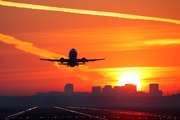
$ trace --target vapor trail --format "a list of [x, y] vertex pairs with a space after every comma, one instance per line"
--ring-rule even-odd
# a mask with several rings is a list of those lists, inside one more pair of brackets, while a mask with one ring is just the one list
[[0, 33], [0, 41], [5, 42], [3, 43], [11, 44], [15, 45], [15, 48], [22, 50], [26, 52], [31, 53], [38, 56], [52, 59], [55, 58], [63, 57], [66, 58], [68, 57], [62, 55], [47, 51], [48, 50], [41, 49], [35, 46], [31, 43], [27, 42], [24, 42], [13, 37], [5, 35]]
[[148, 20], [159, 21], [163, 22], [167, 22], [171, 23], [180, 24], [180, 20], [167, 19], [163, 18], [153, 17], [144, 16], [136, 15], [126, 14], [110, 12], [95, 11], [91, 10], [74, 9], [68, 8], [64, 8], [54, 7], [48, 6], [38, 5], [23, 3], [10, 2], [6, 1], [2, 1], [0, 0], [0, 5], [5, 6], [16, 7], [20, 8], [24, 8], [40, 10], [57, 11], [73, 13], [82, 14], [93, 15], [102, 16], [113, 17], [122, 18], [133, 19]]
[[[36, 55], [40, 57], [52, 59], [56, 59], [61, 57], [66, 58], [67, 58], [66, 56], [59, 54], [54, 53], [37, 47], [38, 46], [34, 46], [34, 44], [27, 42], [22, 41], [15, 38], [11, 36], [5, 35], [1, 33], [0, 34], [0, 41], [6, 43], [6, 44], [10, 44], [15, 45], [15, 49], [16, 48], [23, 51]], [[65, 70], [65, 71], [70, 73], [70, 72], [74, 73], [72, 75], [82, 78], [82, 80], [86, 80], [88, 79], [88, 75], [87, 77], [86, 73], [88, 71], [88, 67], [87, 66], [81, 67], [75, 68], [77, 69], [66, 68], [65, 66], [61, 66], [61, 69]], [[56, 62], [54, 62], [54, 65], [57, 67], [59, 67], [59, 64]], [[84, 73], [81, 72], [84, 71]]]

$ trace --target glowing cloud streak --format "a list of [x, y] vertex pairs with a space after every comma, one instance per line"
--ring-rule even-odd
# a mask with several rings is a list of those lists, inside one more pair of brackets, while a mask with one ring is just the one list
[[[159, 47], [174, 45], [180, 45], [180, 41], [179, 37], [178, 39], [174, 39], [172, 38], [170, 39], [158, 39], [150, 40], [138, 41], [134, 41], [127, 43], [111, 44], [98, 45], [98, 47], [99, 47], [103, 48], [99, 50], [103, 51], [108, 49], [109, 51], [113, 51], [120, 50], [118, 51], [128, 50], [132, 50], [147, 49], [155, 49], [153, 48], [158, 46]], [[103, 49], [104, 48], [106, 49]]]
[[39, 5], [30, 4], [24, 3], [20, 3], [4, 1], [0, 1], [0, 5], [5, 6], [13, 7], [24, 8], [40, 10], [56, 11], [72, 13], [83, 14], [92, 15], [103, 16], [112, 17], [123, 18], [132, 19], [149, 20], [164, 22], [168, 22], [171, 23], [180, 24], [180, 20], [167, 19], [163, 18], [153, 17], [144, 16], [136, 15], [126, 14], [110, 12], [95, 11], [91, 10], [74, 9], [68, 8], [63, 8], [47, 6]]
[[[165, 77], [170, 77], [179, 76], [180, 67], [136, 67], [118, 68], [110, 68], [94, 69], [90, 69], [86, 66], [80, 66], [75, 68], [71, 68], [65, 69], [64, 67], [60, 67], [61, 69], [63, 68], [67, 72], [69, 73], [68, 76], [76, 76], [82, 78], [82, 80], [86, 81], [94, 79], [98, 79], [99, 80], [101, 78], [97, 78], [89, 75], [93, 74], [90, 72], [96, 72], [101, 75], [104, 76], [103, 80], [103, 82], [105, 78], [109, 79], [110, 78], [113, 80], [109, 82], [112, 84], [112, 82], [114, 86], [116, 86], [119, 79], [119, 77], [126, 75], [135, 75], [139, 77], [141, 81], [141, 82], [146, 81], [146, 82], [154, 77], [158, 78]], [[67, 58], [67, 57], [60, 54], [58, 54], [42, 49], [39, 48], [35, 46], [31, 43], [22, 41], [10, 36], [6, 35], [0, 33], [0, 41], [5, 43], [15, 45], [15, 48], [19, 49], [32, 54], [43, 57], [50, 58], [57, 58], [62, 57]], [[54, 65], [57, 67], [59, 67], [57, 63]], [[152, 80], [148, 82], [153, 82]]]
[[[16, 48], [23, 51], [39, 56], [45, 58], [53, 59], [63, 57], [63, 58], [67, 58], [66, 56], [59, 54], [54, 53], [37, 47], [38, 46], [35, 46], [31, 43], [22, 41], [10, 36], [2, 34], [1, 32], [0, 34], [0, 41], [3, 42], [7, 44], [11, 44], [15, 45], [15, 49]], [[76, 71], [75, 77], [76, 76], [82, 78], [84, 80], [88, 80], [88, 76], [86, 76], [86, 73], [82, 74], [82, 71], [86, 71], [85, 72], [89, 69], [88, 68], [87, 66], [79, 66], [79, 67], [74, 69], [69, 67], [67, 70], [66, 66], [61, 66], [61, 69], [66, 70], [68, 72]], [[54, 64], [56, 67], [60, 67], [59, 66], [57, 62], [54, 62]], [[81, 71], [81, 74], [77, 72]]]
[[0, 33], [0, 41], [5, 42], [3, 43], [11, 44], [15, 45], [15, 48], [22, 50], [26, 52], [34, 54], [41, 57], [52, 58], [57, 58], [62, 57], [67, 58], [67, 57], [62, 55], [47, 51], [48, 50], [41, 49], [35, 46], [31, 43], [27, 42], [24, 42], [13, 37], [5, 35]]
[[147, 45], [179, 45], [180, 43], [180, 39], [156, 39], [158, 40], [147, 41], [141, 42], [142, 44]]

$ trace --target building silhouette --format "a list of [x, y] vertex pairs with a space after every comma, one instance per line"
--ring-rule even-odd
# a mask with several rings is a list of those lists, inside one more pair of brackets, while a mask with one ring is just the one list
[[140, 97], [144, 97], [149, 96], [149, 93], [148, 93], [141, 91], [137, 91], [136, 94], [136, 96]]
[[70, 95], [68, 94], [73, 94], [73, 84], [67, 83], [64, 88], [64, 93]]
[[104, 89], [103, 87], [102, 90], [102, 95], [110, 96], [112, 93], [112, 86], [110, 85], [105, 85]]
[[92, 95], [100, 95], [101, 93], [101, 86], [93, 86], [92, 89]]
[[130, 84], [125, 84], [125, 86], [114, 86], [114, 88], [112, 90], [112, 95], [115, 96], [135, 96], [137, 91], [137, 89], [136, 85]]
[[149, 84], [149, 92], [155, 92], [159, 90], [159, 84]]
[[114, 86], [112, 90], [112, 95], [115, 96], [122, 96], [123, 94], [123, 90], [122, 86]]
[[146, 96], [157, 97], [161, 97], [163, 93], [160, 89], [159, 91], [159, 84], [149, 84], [149, 93], [146, 93], [141, 91], [137, 91], [137, 86], [132, 84], [125, 84], [125, 86], [114, 86], [113, 89], [111, 85], [105, 85], [101, 90], [101, 86], [93, 86], [92, 88], [92, 92], [74, 92], [73, 84], [67, 83], [64, 87], [64, 92], [56, 91], [50, 91], [46, 93], [41, 92], [37, 92], [37, 94], [35, 95], [42, 96], [56, 96], [71, 95], [88, 96], [96, 95], [97, 96], [116, 97], [131, 96], [140, 96], [144, 97]]
[[162, 92], [163, 91], [159, 90], [159, 84], [149, 84], [149, 96], [162, 96]]
[[135, 94], [137, 91], [137, 86], [132, 84], [125, 84], [124, 88], [124, 92], [129, 95], [135, 95]]
[[36, 95], [39, 96], [60, 96], [64, 94], [63, 92], [57, 91], [50, 91], [46, 93], [42, 92], [37, 92]]

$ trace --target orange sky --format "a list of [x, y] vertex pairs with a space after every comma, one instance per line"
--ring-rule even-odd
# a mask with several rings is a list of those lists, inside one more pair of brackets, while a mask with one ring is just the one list
[[[85, 91], [90, 92], [92, 86], [101, 86], [108, 85], [117, 86], [120, 77], [126, 74], [132, 74], [138, 76], [142, 85], [140, 90], [148, 92], [148, 84], [153, 83], [159, 83], [162, 90], [166, 95], [167, 91], [176, 90], [180, 88], [180, 32], [180, 24], [169, 22], [172, 20], [180, 21], [179, 13], [180, 9], [178, 5], [180, 4], [179, 0], [174, 0], [170, 1], [166, 0], [141, 0], [137, 1], [129, 0], [100, 0], [96, 1], [88, 0], [69, 0], [65, 1], [59, 0], [31, 0], [26, 4], [40, 5], [44, 6], [48, 6], [60, 8], [70, 8], [74, 10], [84, 10], [86, 14], [73, 13], [57, 11], [38, 10], [26, 8], [21, 8], [9, 6], [2, 6], [0, 2], [1, 17], [0, 22], [0, 54], [1, 58], [0, 67], [0, 95], [11, 95], [15, 96], [22, 95], [33, 95], [37, 92], [62, 91], [66, 83], [73, 83], [75, 91]], [[53, 58], [68, 57], [68, 53], [71, 48], [75, 48], [78, 53], [78, 58], [86, 57], [87, 58], [102, 58], [106, 56], [106, 60], [86, 64], [86, 65], [73, 68], [58, 65], [50, 62], [40, 61], [39, 58]], [[126, 14], [123, 18], [112, 17], [111, 15], [116, 13], [119, 15]], [[108, 12], [107, 16], [95, 15], [98, 13]], [[23, 3], [23, 0], [10, 0], [13, 2]], [[93, 11], [93, 15], [88, 15], [88, 10]], [[143, 16], [150, 17], [145, 21]], [[128, 18], [128, 15], [135, 15], [131, 18]], [[163, 19], [169, 19], [165, 23]]]

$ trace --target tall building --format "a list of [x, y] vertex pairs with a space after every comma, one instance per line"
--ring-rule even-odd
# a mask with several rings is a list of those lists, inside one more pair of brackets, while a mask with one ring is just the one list
[[150, 93], [155, 92], [159, 90], [159, 84], [149, 84], [149, 91]]
[[124, 93], [127, 95], [131, 95], [132, 96], [136, 94], [137, 90], [137, 86], [132, 84], [125, 84], [124, 89]]
[[101, 93], [101, 86], [95, 86], [93, 87], [92, 88], [92, 94], [95, 95], [100, 95]]
[[159, 90], [159, 84], [149, 84], [149, 95], [152, 96], [162, 96], [162, 94], [163, 94], [161, 90]]
[[136, 95], [137, 89], [136, 85], [130, 84], [125, 84], [125, 86], [114, 86], [114, 88], [112, 90], [112, 95], [117, 96], [132, 96]]
[[110, 85], [105, 85], [104, 89], [103, 87], [102, 90], [102, 94], [108, 96], [110, 96], [112, 92], [112, 86]]
[[114, 86], [112, 90], [112, 95], [115, 96], [119, 96], [117, 97], [122, 96], [123, 96], [123, 87], [121, 86]]
[[69, 84], [69, 83], [65, 85], [64, 89], [64, 93], [67, 94], [72, 94], [73, 92], [73, 84]]

